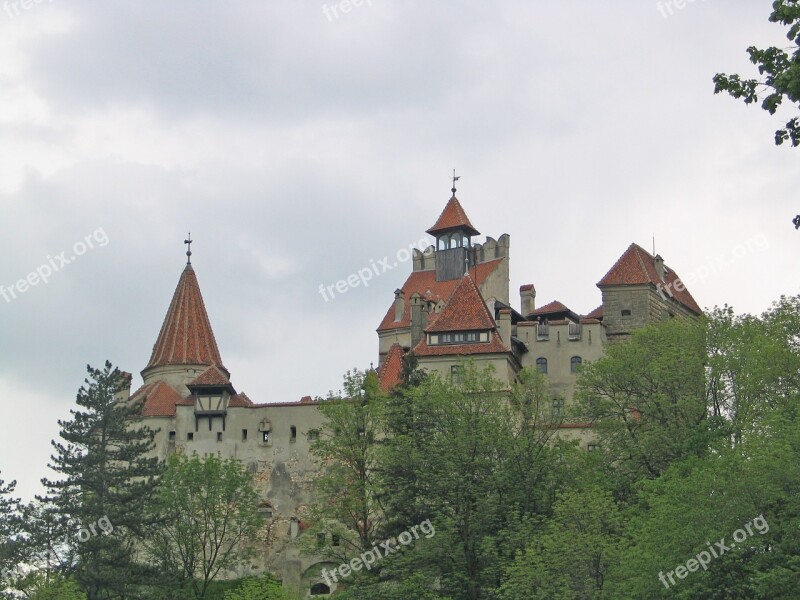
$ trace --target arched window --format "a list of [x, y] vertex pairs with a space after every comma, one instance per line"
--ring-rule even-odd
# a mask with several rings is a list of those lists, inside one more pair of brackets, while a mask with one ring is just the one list
[[310, 590], [310, 596], [329, 595], [330, 593], [330, 588], [325, 584], [320, 582], [313, 585]]
[[453, 233], [451, 236], [451, 240], [450, 247], [452, 248], [456, 248], [461, 246], [461, 234], [459, 233]]
[[546, 374], [547, 374], [548, 370], [547, 363], [547, 359], [543, 357], [541, 357], [536, 359], [536, 366], [539, 372]]
[[445, 250], [449, 248], [449, 239], [447, 235], [445, 235], [438, 238], [438, 249], [441, 250]]
[[579, 370], [581, 366], [582, 362], [582, 358], [579, 356], [573, 356], [571, 359], [571, 372], [576, 374]]

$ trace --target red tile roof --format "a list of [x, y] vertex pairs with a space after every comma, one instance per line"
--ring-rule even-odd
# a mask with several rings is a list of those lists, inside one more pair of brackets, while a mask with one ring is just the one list
[[479, 235], [480, 232], [473, 227], [463, 208], [454, 194], [447, 203], [444, 209], [435, 224], [426, 231], [431, 235], [453, 229], [460, 228], [466, 229], [470, 235]]
[[[405, 308], [401, 321], [394, 321], [395, 314], [394, 303], [390, 306], [377, 330], [382, 331], [410, 327], [410, 298], [415, 292], [434, 301], [448, 299], [460, 280], [436, 281], [436, 274], [434, 270], [412, 272], [402, 287], [405, 300]], [[482, 263], [470, 269], [470, 274], [476, 283], [479, 287], [486, 279], [505, 259], [500, 258]]]
[[378, 372], [380, 387], [384, 392], [388, 392], [401, 382], [401, 376], [403, 365], [403, 357], [404, 353], [401, 346], [397, 343], [394, 343], [387, 354]]
[[223, 386], [230, 385], [230, 379], [228, 375], [216, 366], [211, 366], [186, 386]]
[[639, 245], [632, 243], [604, 277], [597, 283], [597, 287], [620, 285], [652, 284], [661, 289], [667, 294], [693, 312], [699, 315], [702, 311], [694, 299], [682, 283], [676, 273], [665, 265], [665, 274], [663, 283], [655, 270], [655, 258]]
[[143, 386], [131, 395], [130, 402], [142, 402], [142, 406], [141, 415], [147, 417], [152, 416], [163, 417], [174, 416], [176, 413], [175, 405], [182, 402], [183, 398], [173, 387], [163, 381], [157, 381]]
[[187, 265], [180, 278], [148, 364], [146, 368], [168, 365], [198, 364], [205, 365], [215, 365], [225, 370], [203, 301], [196, 275], [191, 265]]
[[586, 319], [599, 319], [603, 317], [604, 308], [602, 304], [585, 316]]
[[243, 392], [240, 392], [231, 396], [228, 403], [228, 407], [254, 407], [254, 405], [247, 395]]
[[503, 343], [497, 331], [496, 324], [477, 287], [469, 275], [465, 275], [460, 281], [449, 297], [446, 304], [432, 325], [426, 328], [426, 333], [490, 330], [489, 343], [450, 344], [429, 346], [427, 342], [427, 336], [424, 336], [414, 349], [414, 353], [419, 356], [433, 356], [452, 355], [456, 356], [510, 352], [509, 348]]
[[493, 317], [489, 311], [477, 287], [469, 275], [464, 275], [448, 299], [445, 306], [434, 321], [424, 331], [429, 332], [450, 332], [494, 329], [496, 325]]
[[529, 315], [542, 315], [558, 313], [565, 312], [572, 312], [564, 304], [558, 301], [553, 301], [529, 313]]

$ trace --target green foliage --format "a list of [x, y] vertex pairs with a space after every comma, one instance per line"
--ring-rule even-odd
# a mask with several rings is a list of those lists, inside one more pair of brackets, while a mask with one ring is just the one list
[[86, 592], [72, 579], [58, 577], [54, 577], [47, 581], [39, 574], [32, 589], [27, 597], [31, 600], [86, 600]]
[[689, 456], [705, 454], [709, 438], [704, 374], [705, 352], [705, 329], [702, 323], [673, 319], [648, 326], [633, 333], [629, 341], [610, 345], [602, 358], [585, 366], [578, 381], [576, 396], [582, 411], [590, 416], [598, 434], [609, 471], [620, 480], [619, 485], [625, 488], [641, 478], [657, 478], [676, 460]]
[[523, 374], [523, 382], [512, 390], [505, 389], [488, 370], [479, 372], [468, 362], [459, 385], [430, 374], [417, 385], [400, 391], [387, 400], [385, 441], [380, 463], [381, 488], [386, 492], [383, 498], [389, 517], [387, 534], [395, 535], [428, 518], [435, 526], [436, 536], [416, 543], [401, 554], [383, 559], [381, 575], [396, 584], [404, 579], [403, 573], [417, 573], [421, 589], [454, 598], [477, 598], [499, 584], [504, 560], [513, 555], [512, 536], [498, 535], [518, 525], [512, 520], [549, 509], [560, 472], [555, 467], [560, 453], [550, 445], [555, 426], [544, 407], [548, 405], [547, 387], [540, 374]]
[[[747, 105], [761, 100], [761, 107], [771, 114], [775, 114], [785, 98], [796, 106], [800, 106], [800, 0], [774, 0], [769, 20], [789, 27], [786, 36], [794, 45], [790, 53], [783, 49], [772, 47], [761, 49], [752, 46], [747, 49], [751, 62], [757, 66], [762, 79], [743, 79], [738, 75], [716, 74], [713, 79], [715, 86], [715, 94], [723, 91], [738, 99], [742, 99]], [[789, 140], [794, 147], [800, 145], [800, 117], [793, 117], [781, 128], [775, 132], [775, 144], [780, 145]]]
[[[75, 563], [65, 565], [67, 572], [74, 571], [76, 581], [86, 589], [89, 600], [115, 594], [122, 595], [129, 592], [149, 574], [148, 569], [136, 560], [136, 546], [144, 537], [153, 520], [149, 508], [149, 502], [162, 469], [155, 458], [147, 458], [153, 446], [154, 431], [136, 422], [140, 409], [117, 399], [126, 384], [121, 372], [106, 361], [103, 371], [87, 367], [89, 376], [78, 392], [76, 402], [83, 410], [71, 410], [72, 419], [59, 422], [61, 442], [52, 441], [55, 451], [50, 466], [61, 478], [43, 481], [50, 493], [43, 501], [50, 507], [35, 513], [45, 518], [45, 534], [28, 540], [69, 547], [74, 551]], [[39, 547], [37, 555], [47, 554], [49, 547]]]
[[280, 582], [269, 576], [264, 577], [245, 579], [237, 589], [226, 592], [224, 596], [224, 600], [284, 600], [285, 596]]
[[554, 508], [554, 514], [534, 536], [527, 548], [518, 555], [506, 572], [506, 578], [497, 597], [501, 600], [515, 600], [526, 597], [532, 600], [556, 598], [570, 600], [601, 598], [606, 578], [610, 569], [618, 562], [623, 544], [623, 518], [609, 491], [593, 486], [578, 490], [569, 490], [559, 496]]
[[[311, 516], [312, 527], [305, 538], [310, 541], [304, 549], [313, 554], [321, 554], [336, 562], [343, 562], [378, 543], [378, 529], [384, 520], [384, 514], [377, 497], [377, 458], [383, 397], [376, 374], [354, 370], [345, 375], [343, 392], [339, 395], [332, 395], [318, 406], [326, 421], [326, 427], [312, 444], [312, 452], [325, 465], [315, 484], [320, 501], [313, 508]], [[326, 543], [318, 548], [316, 541], [318, 533], [330, 541], [334, 535], [340, 539], [337, 546]]]
[[258, 512], [259, 497], [253, 486], [252, 476], [241, 462], [235, 459], [221, 459], [215, 456], [203, 458], [178, 454], [170, 457], [156, 497], [156, 510], [163, 518], [148, 544], [149, 553], [167, 576], [165, 584], [180, 588], [189, 587], [196, 598], [205, 598], [211, 582], [223, 571], [233, 568], [253, 555], [259, 532], [263, 527], [263, 519]]

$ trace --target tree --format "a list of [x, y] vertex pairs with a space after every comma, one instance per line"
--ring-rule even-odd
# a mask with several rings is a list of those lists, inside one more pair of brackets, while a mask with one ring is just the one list
[[[322, 471], [315, 484], [318, 498], [309, 515], [312, 526], [307, 537], [309, 541], [304, 548], [307, 553], [324, 556], [335, 562], [346, 562], [373, 547], [381, 538], [385, 514], [380, 502], [377, 477], [379, 441], [383, 395], [375, 372], [354, 370], [345, 373], [342, 391], [338, 394], [330, 393], [328, 399], [319, 404], [319, 409], [325, 418], [325, 423], [317, 440], [312, 443], [311, 451], [322, 462]], [[332, 542], [335, 536], [337, 544], [313, 543], [316, 539]]]
[[396, 535], [426, 518], [435, 526], [435, 536], [415, 543], [382, 562], [384, 585], [403, 581], [414, 572], [429, 592], [460, 599], [486, 598], [500, 583], [503, 563], [511, 557], [523, 537], [515, 534], [531, 515], [550, 511], [554, 489], [568, 470], [557, 466], [562, 446], [551, 443], [555, 424], [545, 408], [549, 395], [541, 374], [522, 374], [522, 382], [510, 390], [495, 378], [490, 368], [478, 372], [473, 363], [465, 363], [460, 385], [431, 374], [415, 387], [406, 390], [404, 399], [396, 398], [395, 409], [386, 412], [399, 420], [389, 421], [380, 465], [383, 490], [397, 490], [397, 499], [386, 502], [391, 526], [388, 533]]
[[567, 490], [557, 500], [552, 518], [546, 520], [544, 528], [536, 534], [524, 552], [520, 552], [506, 571], [506, 578], [499, 592], [500, 600], [516, 600], [520, 598], [539, 600], [554, 598], [569, 600], [601, 598], [608, 573], [619, 559], [623, 541], [623, 519], [610, 493], [596, 485], [581, 489]]
[[[726, 92], [734, 98], [741, 99], [748, 105], [760, 100], [762, 108], [773, 115], [785, 99], [800, 107], [800, 0], [775, 0], [769, 20], [790, 27], [786, 37], [794, 44], [791, 53], [776, 47], [761, 49], [752, 46], [747, 49], [751, 62], [758, 67], [759, 73], [764, 77], [760, 80], [752, 79], [742, 79], [738, 74], [730, 75], [719, 73], [714, 76], [715, 93]], [[775, 132], [775, 144], [780, 145], [789, 140], [794, 147], [800, 145], [800, 117], [795, 116], [787, 121], [785, 125]]]
[[128, 384], [121, 372], [107, 361], [103, 370], [87, 367], [89, 376], [77, 394], [77, 405], [85, 410], [71, 410], [72, 419], [59, 422], [61, 442], [51, 442], [56, 452], [51, 458], [50, 467], [62, 478], [41, 480], [48, 489], [48, 496], [42, 500], [52, 505], [59, 519], [60, 533], [76, 551], [77, 562], [73, 565], [76, 581], [87, 590], [87, 597], [91, 600], [114, 594], [123, 595], [144, 578], [148, 570], [136, 559], [136, 549], [153, 520], [148, 504], [161, 472], [157, 459], [147, 456], [154, 447], [154, 432], [137, 421], [140, 408], [122, 401], [120, 395]]
[[254, 555], [253, 545], [263, 527], [263, 517], [258, 513], [259, 497], [253, 486], [253, 477], [238, 459], [221, 459], [215, 456], [201, 457], [178, 454], [170, 457], [156, 497], [155, 507], [163, 520], [148, 544], [149, 554], [167, 574], [167, 585], [189, 586], [195, 598], [204, 599], [210, 584], [222, 571], [231, 569]]
[[2, 589], [8, 584], [15, 579], [17, 567], [21, 561], [21, 554], [18, 540], [20, 521], [18, 517], [19, 500], [11, 496], [16, 486], [16, 481], [12, 481], [8, 484], [0, 478], [0, 595], [3, 595]]
[[266, 576], [261, 578], [251, 578], [244, 580], [240, 587], [231, 591], [225, 592], [224, 596], [224, 600], [284, 600], [285, 596], [280, 582], [270, 576]]
[[591, 417], [610, 473], [619, 478], [620, 488], [631, 487], [637, 480], [658, 477], [676, 460], [691, 455], [701, 455], [706, 451], [709, 438], [704, 370], [706, 352], [705, 345], [705, 328], [702, 322], [671, 319], [635, 331], [627, 342], [610, 345], [604, 357], [585, 366], [578, 380], [576, 396], [583, 412]]

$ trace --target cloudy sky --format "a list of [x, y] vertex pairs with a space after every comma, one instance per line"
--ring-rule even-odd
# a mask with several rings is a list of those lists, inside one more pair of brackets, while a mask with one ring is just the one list
[[[511, 299], [518, 307], [518, 285], [534, 282], [539, 306], [556, 298], [583, 314], [600, 304], [596, 283], [631, 242], [655, 248], [684, 279], [702, 307], [731, 304], [740, 312], [761, 312], [782, 294], [798, 293], [797, 249], [800, 237], [790, 223], [798, 207], [800, 150], [774, 146], [772, 137], [781, 120], [713, 92], [712, 75], [719, 71], [753, 74], [744, 49], [750, 44], [787, 46], [782, 27], [768, 23], [769, 0], [696, 0], [679, 9], [647, 0], [595, 1], [441, 2], [365, 0], [358, 6], [316, 1], [252, 2], [0, 1], [0, 282], [9, 299], [0, 296], [0, 468], [26, 498], [38, 491], [58, 423], [72, 407], [87, 364], [100, 366], [105, 359], [137, 375], [147, 362], [183, 265], [187, 231], [195, 239], [193, 260], [221, 352], [236, 387], [257, 402], [289, 401], [339, 388], [343, 372], [378, 360], [375, 329], [411, 267], [407, 262], [326, 302], [318, 290], [389, 256], [391, 264], [433, 224], [448, 198], [452, 168], [462, 175], [457, 196], [483, 235], [511, 234]], [[33, 272], [34, 285], [15, 286]]]

